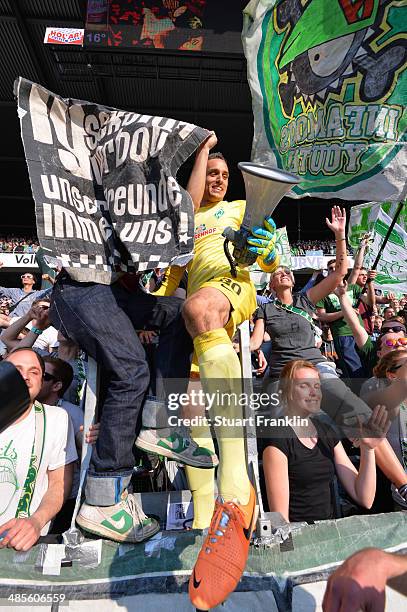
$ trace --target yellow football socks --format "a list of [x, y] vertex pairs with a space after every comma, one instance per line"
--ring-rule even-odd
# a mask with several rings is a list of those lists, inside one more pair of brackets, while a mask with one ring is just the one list
[[[215, 470], [194, 468], [190, 466], [185, 466], [189, 487], [191, 491], [194, 505], [194, 518], [192, 527], [195, 529], [204, 529], [208, 527], [212, 518], [214, 509], [215, 489], [215, 482], [214, 478]], [[198, 445], [215, 453], [215, 449], [209, 426], [201, 426], [195, 426], [191, 427], [191, 436]]]
[[[218, 416], [227, 419], [242, 418], [242, 409], [238, 401], [242, 392], [241, 373], [241, 368], [239, 359], [233, 348], [231, 341], [225, 329], [221, 328], [201, 334], [194, 339], [194, 345], [198, 360], [202, 386], [204, 391], [213, 403], [208, 415], [213, 419]], [[236, 499], [242, 504], [247, 504], [250, 496], [250, 483], [247, 473], [243, 427], [233, 426], [227, 423], [215, 427], [219, 447], [220, 463], [218, 470], [218, 486], [220, 495], [227, 501]]]

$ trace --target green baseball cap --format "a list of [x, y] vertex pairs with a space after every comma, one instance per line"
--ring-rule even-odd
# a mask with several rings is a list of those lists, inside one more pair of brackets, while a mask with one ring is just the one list
[[301, 17], [292, 30], [282, 49], [282, 54], [279, 61], [279, 68], [283, 68], [304, 52], [331, 40], [356, 32], [369, 27], [374, 23], [379, 8], [379, 0], [365, 0], [359, 9], [347, 0], [311, 0], [305, 9]]

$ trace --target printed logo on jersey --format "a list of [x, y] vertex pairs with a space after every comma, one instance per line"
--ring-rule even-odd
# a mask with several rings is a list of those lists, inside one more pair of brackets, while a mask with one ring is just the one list
[[214, 213], [215, 218], [218, 219], [223, 216], [225, 211], [224, 210], [222, 207], [221, 209], [220, 209]]
[[195, 228], [195, 233], [194, 237], [196, 241], [197, 240], [208, 235], [215, 233], [218, 229], [216, 227], [207, 229], [205, 224], [201, 224]]

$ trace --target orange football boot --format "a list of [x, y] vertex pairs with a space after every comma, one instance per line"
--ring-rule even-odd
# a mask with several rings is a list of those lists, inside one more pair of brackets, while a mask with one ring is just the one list
[[189, 594], [192, 604], [199, 610], [208, 610], [222, 603], [236, 587], [242, 575], [247, 561], [251, 536], [257, 520], [258, 508], [254, 489], [251, 484], [250, 497], [248, 504], [244, 506], [235, 501], [224, 502], [220, 500], [216, 501], [214, 512], [207, 536], [198, 557], [189, 581]]

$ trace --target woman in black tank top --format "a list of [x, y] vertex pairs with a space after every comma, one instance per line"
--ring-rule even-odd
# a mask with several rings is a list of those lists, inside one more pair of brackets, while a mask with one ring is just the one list
[[313, 364], [302, 360], [295, 360], [286, 365], [281, 373], [280, 386], [286, 419], [285, 426], [272, 428], [263, 453], [263, 466], [269, 507], [270, 511], [279, 511], [287, 521], [312, 521], [334, 518], [331, 494], [331, 486], [335, 472], [348, 494], [361, 506], [370, 508], [374, 499], [376, 488], [376, 477], [374, 448], [380, 444], [390, 424], [385, 406], [376, 407], [369, 422], [369, 431], [374, 430], [376, 438], [360, 438], [360, 466], [358, 472], [349, 459], [341, 443], [333, 429], [316, 417], [320, 411], [321, 393], [319, 372]]

